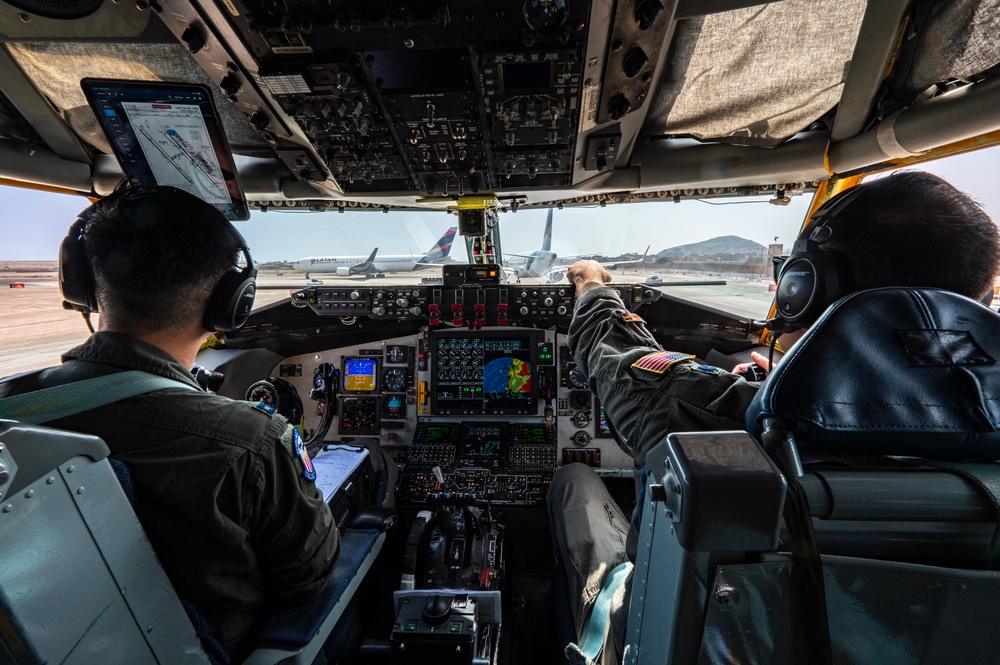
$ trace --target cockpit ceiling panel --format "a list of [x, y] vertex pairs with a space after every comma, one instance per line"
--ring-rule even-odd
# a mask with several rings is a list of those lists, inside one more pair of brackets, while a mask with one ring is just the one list
[[214, 92], [216, 105], [226, 129], [227, 137], [234, 152], [251, 156], [271, 155], [270, 147], [219, 90], [201, 67], [195, 63], [180, 44], [165, 44], [41, 42], [18, 42], [5, 45], [10, 53], [38, 89], [50, 100], [81, 139], [105, 153], [110, 153], [111, 149], [84, 97], [80, 82], [84, 78], [95, 78], [149, 81], [181, 81], [205, 84]]
[[937, 0], [930, 9], [915, 45], [912, 67], [898, 72], [894, 78], [902, 81], [902, 89], [896, 93], [906, 101], [934, 84], [950, 79], [974, 79], [980, 74], [1000, 64], [1000, 0]]
[[822, 117], [839, 102], [866, 7], [865, 0], [790, 0], [679, 21], [654, 102], [642, 132], [649, 135], [687, 135], [698, 139], [771, 147], [781, 143]]

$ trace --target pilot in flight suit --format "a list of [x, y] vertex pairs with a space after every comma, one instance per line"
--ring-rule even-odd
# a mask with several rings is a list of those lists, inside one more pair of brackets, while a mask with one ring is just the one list
[[[631, 449], [637, 468], [644, 466], [646, 453], [670, 431], [689, 431], [743, 429], [745, 412], [760, 385], [718, 368], [703, 365], [687, 355], [663, 352], [640, 318], [629, 313], [617, 293], [609, 287], [592, 288], [578, 299], [569, 332], [568, 347], [578, 363], [588, 374], [591, 390], [598, 396], [613, 425]], [[638, 536], [596, 474], [583, 464], [570, 464], [556, 473], [548, 494], [549, 517], [559, 556], [569, 577], [570, 603], [578, 636], [609, 569], [622, 561], [635, 559]], [[627, 585], [618, 590], [612, 609], [611, 638], [606, 643], [602, 658], [605, 663], [621, 663], [620, 644], [628, 606]], [[634, 365], [648, 364], [648, 370]]]
[[220, 212], [188, 193], [170, 188], [126, 188], [104, 198], [82, 214], [81, 244], [97, 278], [96, 292], [101, 308], [100, 330], [63, 356], [61, 365], [0, 381], [0, 398], [136, 369], [191, 386], [155, 390], [45, 423], [49, 426], [102, 437], [113, 457], [127, 464], [134, 486], [135, 512], [177, 593], [200, 609], [215, 634], [238, 663], [253, 647], [252, 638], [269, 616], [281, 608], [307, 601], [324, 589], [339, 554], [339, 535], [330, 511], [303, 466], [304, 449], [297, 431], [282, 417], [261, 406], [204, 392], [186, 367], [208, 332], [203, 317], [219, 276], [233, 271], [239, 236]]
[[[836, 197], [812, 216], [808, 238], [831, 263], [840, 287], [833, 296], [842, 297], [855, 291], [888, 286], [940, 287], [974, 299], [989, 298], [1000, 263], [1000, 235], [995, 224], [976, 202], [939, 177], [921, 172], [900, 172], [864, 184]], [[594, 261], [580, 261], [567, 272], [579, 295], [569, 333], [568, 347], [582, 370], [589, 376], [591, 390], [597, 394], [609, 419], [632, 452], [638, 470], [644, 466], [647, 453], [671, 432], [745, 429], [744, 416], [760, 385], [735, 374], [699, 363], [691, 356], [662, 350], [639, 317], [629, 313], [615, 291], [602, 285], [612, 277]], [[635, 561], [638, 533], [635, 513], [630, 525], [599, 478], [589, 467], [575, 463], [556, 472], [548, 494], [549, 518], [557, 553], [565, 568], [578, 638], [609, 572], [624, 561]], [[601, 663], [621, 663], [631, 575], [612, 596]], [[809, 316], [819, 317], [825, 301], [817, 300], [819, 310]], [[642, 487], [642, 475], [637, 473], [637, 498]]]

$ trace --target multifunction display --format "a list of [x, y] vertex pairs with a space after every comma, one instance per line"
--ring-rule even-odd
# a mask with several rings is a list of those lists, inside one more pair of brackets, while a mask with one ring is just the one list
[[445, 332], [434, 334], [431, 341], [432, 365], [432, 412], [439, 415], [490, 415], [499, 414], [524, 415], [537, 413], [537, 388], [533, 374], [538, 362], [538, 347], [542, 340], [541, 333], [537, 331], [522, 332], [462, 333]]
[[344, 391], [349, 392], [375, 392], [377, 388], [377, 359], [370, 357], [345, 357], [343, 363]]

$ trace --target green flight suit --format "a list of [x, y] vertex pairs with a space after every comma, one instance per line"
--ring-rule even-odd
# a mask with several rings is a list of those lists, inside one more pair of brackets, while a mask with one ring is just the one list
[[[668, 356], [659, 363], [669, 365], [661, 372], [633, 367], [641, 359], [663, 351], [642, 320], [631, 314], [613, 289], [606, 287], [591, 289], [578, 299], [569, 331], [568, 346], [579, 367], [588, 375], [590, 388], [599, 397], [604, 410], [632, 452], [637, 468], [644, 466], [646, 454], [670, 432], [744, 429], [744, 413], [760, 386], [727, 371], [705, 365], [680, 353]], [[607, 573], [621, 562], [635, 559], [637, 528], [634, 514], [631, 526], [594, 472], [584, 465], [568, 465], [555, 474], [547, 499], [553, 538], [567, 574], [573, 612], [578, 637]], [[616, 594], [602, 660], [606, 663], [620, 662], [630, 582]]]

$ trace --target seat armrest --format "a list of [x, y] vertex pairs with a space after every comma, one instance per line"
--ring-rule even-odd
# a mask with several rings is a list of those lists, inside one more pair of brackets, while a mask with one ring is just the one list
[[[272, 616], [257, 637], [258, 653], [263, 648], [275, 648], [294, 651], [306, 647], [315, 639], [320, 640], [320, 646], [327, 636], [320, 633], [324, 630], [328, 634], [362, 578], [367, 572], [385, 536], [376, 529], [362, 530], [346, 529], [341, 536], [340, 552], [333, 572], [327, 585], [321, 593], [310, 602], [288, 608]], [[269, 662], [255, 657], [260, 654], [256, 653], [246, 663]]]
[[386, 532], [394, 526], [397, 518], [395, 512], [391, 509], [374, 506], [367, 506], [356, 511], [349, 519], [346, 525], [347, 529], [369, 530], [374, 529], [380, 532]]

